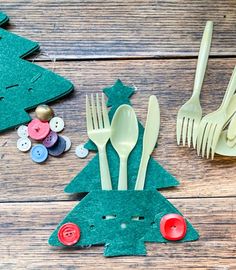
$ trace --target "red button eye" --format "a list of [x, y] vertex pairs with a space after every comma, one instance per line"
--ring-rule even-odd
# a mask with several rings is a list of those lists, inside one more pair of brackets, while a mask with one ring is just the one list
[[186, 234], [187, 227], [185, 219], [180, 215], [176, 214], [168, 214], [164, 216], [163, 216], [160, 222], [160, 231], [162, 235], [165, 239], [175, 241], [180, 240], [184, 238]]
[[61, 243], [66, 246], [71, 246], [75, 244], [79, 241], [80, 237], [80, 230], [78, 226], [76, 224], [72, 223], [64, 223], [60, 228], [58, 232], [58, 238]]

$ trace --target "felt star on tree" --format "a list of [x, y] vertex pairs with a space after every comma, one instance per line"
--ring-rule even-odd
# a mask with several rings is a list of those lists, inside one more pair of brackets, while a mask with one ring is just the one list
[[120, 106], [122, 104], [130, 104], [130, 100], [129, 99], [133, 94], [135, 92], [134, 87], [132, 87], [124, 85], [120, 79], [118, 79], [113, 86], [106, 88], [103, 89], [103, 91], [106, 95], [108, 98], [107, 105], [108, 107], [116, 105], [116, 106]]

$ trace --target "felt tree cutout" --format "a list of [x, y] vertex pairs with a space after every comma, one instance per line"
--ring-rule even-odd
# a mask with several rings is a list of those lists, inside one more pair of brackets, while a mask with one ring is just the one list
[[[106, 256], [137, 255], [146, 255], [145, 242], [173, 242], [163, 237], [160, 227], [162, 223], [162, 219], [169, 214], [176, 214], [182, 218], [180, 212], [157, 191], [146, 190], [142, 191], [116, 191], [92, 191], [67, 215], [50, 237], [49, 244], [53, 246], [58, 246], [62, 247], [67, 245], [71, 246], [71, 242], [75, 247], [81, 247], [89, 245], [105, 245], [104, 254]], [[199, 236], [197, 232], [186, 219], [184, 224], [179, 224], [180, 228], [177, 228], [177, 232], [185, 226], [185, 233], [177, 242], [183, 242], [197, 240]], [[80, 229], [80, 235], [76, 235], [73, 228], [69, 227], [72, 224]], [[168, 234], [170, 230], [176, 230], [171, 228], [171, 224], [165, 224], [164, 228]]]
[[[1, 28], [0, 29], [0, 121], [0, 132], [5, 130], [30, 121], [31, 119], [26, 110], [31, 109], [42, 103], [46, 103], [59, 98], [67, 94], [73, 90], [73, 86], [69, 81], [50, 71], [38, 66], [33, 63], [21, 59], [39, 49], [39, 44], [13, 34]], [[0, 21], [5, 22], [8, 20], [5, 14], [0, 13]]]
[[8, 21], [9, 19], [7, 15], [3, 13], [0, 12], [0, 25], [2, 25]]
[[[155, 161], [151, 158], [148, 166], [145, 190], [141, 191], [134, 191], [134, 187], [141, 155], [143, 131], [143, 126], [139, 122], [139, 129], [140, 135], [136, 147], [132, 152], [128, 162], [128, 181], [130, 190], [124, 191], [113, 190], [117, 189], [117, 185], [119, 162], [118, 158], [110, 143], [107, 145], [107, 151], [112, 181], [113, 191], [101, 190], [98, 161], [98, 157], [96, 155], [89, 163], [65, 189], [68, 192], [90, 192], [65, 218], [58, 226], [49, 239], [49, 245], [63, 247], [70, 246], [82, 247], [88, 245], [104, 245], [104, 255], [109, 256], [132, 255], [145, 255], [146, 251], [145, 242], [169, 242], [176, 241], [181, 242], [197, 240], [199, 236], [197, 232], [193, 227], [188, 220], [184, 219], [179, 211], [165, 198], [155, 188], [174, 186], [178, 184], [177, 180], [166, 171]], [[126, 86], [119, 80], [110, 88], [105, 88], [104, 92], [108, 97], [108, 106], [112, 106], [108, 116], [112, 119], [117, 108], [122, 104], [130, 104], [129, 99], [134, 92], [134, 88]], [[96, 150], [96, 148], [90, 140], [86, 145], [90, 149]]]
[[[97, 154], [88, 164], [71, 182], [65, 189], [65, 192], [70, 193], [90, 192], [92, 190], [96, 190], [101, 189], [101, 185], [99, 167], [99, 159]], [[145, 189], [158, 189], [176, 186], [180, 183], [156, 161], [152, 158], [150, 158], [148, 166], [145, 184]], [[103, 91], [108, 98], [107, 106], [111, 106], [109, 113], [109, 118], [111, 120], [116, 110], [120, 105], [125, 104], [131, 105], [130, 98], [134, 93], [134, 87], [125, 86], [120, 80], [118, 80], [112, 87], [106, 88]], [[135, 185], [139, 166], [142, 152], [142, 144], [144, 129], [141, 123], [139, 121], [139, 136], [138, 141], [134, 149], [131, 153], [128, 160], [128, 189], [133, 190]], [[119, 157], [109, 141], [107, 145], [107, 153], [113, 189], [117, 189], [119, 172]], [[91, 140], [84, 146], [90, 150], [98, 150]]]

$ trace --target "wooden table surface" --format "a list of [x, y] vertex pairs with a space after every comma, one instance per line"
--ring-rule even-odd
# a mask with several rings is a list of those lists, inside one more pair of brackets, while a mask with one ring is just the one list
[[[63, 133], [71, 138], [73, 145], [71, 151], [61, 158], [51, 158], [43, 165], [34, 164], [28, 154], [19, 153], [16, 148], [17, 135], [15, 130], [0, 135], [0, 269], [8, 270], [17, 269], [152, 269], [236, 269], [236, 158], [232, 158], [216, 156], [214, 161], [203, 160], [197, 156], [195, 150], [176, 146], [175, 125], [177, 110], [191, 94], [199, 45], [206, 20], [214, 20], [214, 33], [210, 59], [202, 91], [201, 102], [205, 114], [217, 108], [221, 101], [232, 71], [236, 63], [236, 0], [170, 0], [166, 1], [152, 0], [116, 0], [61, 1], [51, 0], [33, 1], [25, 0], [19, 1], [1, 1], [0, 9], [8, 14], [11, 20], [5, 29], [41, 43], [42, 54], [30, 57], [39, 65], [46, 67], [71, 80], [75, 86], [75, 92], [62, 100], [52, 104], [55, 111], [65, 119], [66, 127]], [[161, 191], [192, 223], [201, 235], [199, 241], [187, 243], [165, 244], [147, 244], [147, 257], [127, 257], [103, 258], [103, 247], [94, 246], [86, 249], [72, 250], [57, 250], [48, 246], [47, 239], [60, 220], [77, 204], [76, 197], [65, 194], [62, 190], [93, 156], [92, 152], [85, 160], [78, 159], [74, 153], [76, 145], [87, 141], [85, 121], [85, 94], [99, 91], [103, 88], [114, 83], [117, 77], [127, 84], [134, 84], [137, 88], [137, 92], [131, 100], [140, 120], [144, 123], [149, 94], [156, 94], [159, 100], [161, 111], [161, 127], [158, 147], [152, 155], [181, 182], [180, 187], [167, 189]], [[57, 59], [54, 64], [51, 59]]]

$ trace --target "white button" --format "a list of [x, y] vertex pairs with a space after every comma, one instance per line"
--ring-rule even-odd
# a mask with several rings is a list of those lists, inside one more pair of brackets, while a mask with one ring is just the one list
[[64, 151], [65, 152], [66, 152], [71, 148], [71, 144], [72, 144], [70, 139], [66, 136], [62, 135], [61, 137], [66, 141], [66, 147]]
[[24, 125], [22, 125], [18, 127], [17, 132], [18, 136], [22, 138], [27, 138], [28, 136], [28, 127]]
[[50, 127], [51, 130], [55, 132], [59, 132], [63, 130], [64, 128], [64, 122], [62, 118], [58, 117], [53, 117], [50, 121], [49, 123]]
[[89, 153], [88, 149], [84, 148], [84, 146], [85, 145], [81, 144], [77, 146], [75, 151], [76, 155], [80, 158], [84, 158], [87, 157], [88, 153]]
[[26, 151], [30, 150], [31, 146], [31, 142], [30, 139], [26, 138], [19, 138], [17, 141], [17, 147], [20, 151], [24, 152], [28, 152]]

